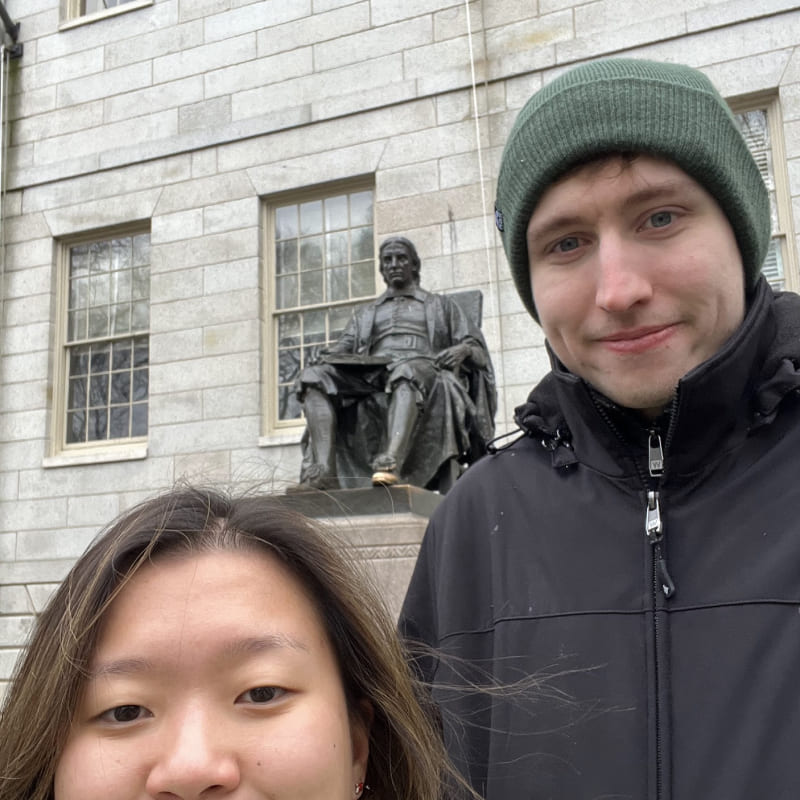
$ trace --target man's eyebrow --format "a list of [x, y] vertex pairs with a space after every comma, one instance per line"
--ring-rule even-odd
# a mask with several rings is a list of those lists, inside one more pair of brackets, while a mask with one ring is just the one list
[[[305, 652], [309, 649], [307, 644], [288, 635], [279, 633], [256, 637], [235, 638], [223, 643], [218, 652], [222, 659], [233, 659], [237, 657], [261, 653], [266, 651], [287, 649]], [[131, 676], [152, 671], [156, 669], [154, 662], [146, 658], [132, 657], [125, 657], [101, 662], [91, 668], [87, 677], [90, 681], [109, 676]]]

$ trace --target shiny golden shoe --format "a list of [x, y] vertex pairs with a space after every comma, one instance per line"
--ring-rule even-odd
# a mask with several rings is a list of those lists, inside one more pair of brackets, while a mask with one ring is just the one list
[[381, 470], [378, 470], [373, 473], [371, 480], [374, 486], [389, 486], [397, 484], [399, 481], [399, 477], [394, 470], [385, 469]]

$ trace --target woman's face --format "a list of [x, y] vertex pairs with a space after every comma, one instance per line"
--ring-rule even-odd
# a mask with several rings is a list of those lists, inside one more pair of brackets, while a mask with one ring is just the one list
[[55, 800], [176, 800], [222, 798], [252, 800], [352, 800], [366, 772], [369, 734], [365, 725], [349, 713], [335, 656], [319, 615], [300, 584], [275, 558], [263, 552], [218, 551], [163, 559], [142, 568], [113, 602], [105, 619], [84, 692], [55, 775]]

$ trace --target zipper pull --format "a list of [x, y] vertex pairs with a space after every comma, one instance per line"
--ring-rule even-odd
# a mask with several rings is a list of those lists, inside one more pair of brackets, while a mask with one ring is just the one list
[[660, 551], [660, 546], [656, 566], [658, 580], [665, 598], [669, 599], [675, 594], [675, 586], [669, 573], [667, 568], [666, 561]]
[[661, 540], [662, 536], [662, 523], [660, 511], [659, 494], [657, 491], [648, 491], [647, 496], [647, 502], [645, 528], [646, 536], [651, 544], [655, 544]]
[[663, 473], [664, 463], [664, 457], [661, 439], [659, 434], [656, 429], [651, 429], [649, 433], [648, 442], [648, 463], [650, 476], [657, 477]]

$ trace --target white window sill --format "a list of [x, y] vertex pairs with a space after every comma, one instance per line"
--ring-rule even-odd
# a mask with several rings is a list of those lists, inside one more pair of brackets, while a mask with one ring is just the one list
[[296, 445], [300, 443], [304, 428], [297, 429], [290, 429], [283, 433], [274, 433], [259, 437], [258, 446], [264, 448], [277, 447], [291, 445]]
[[63, 451], [56, 455], [45, 458], [42, 464], [43, 468], [53, 468], [136, 460], [146, 459], [148, 452], [148, 446], [146, 442], [137, 442], [128, 444], [112, 446], [106, 446], [92, 450], [86, 449], [71, 451]]

